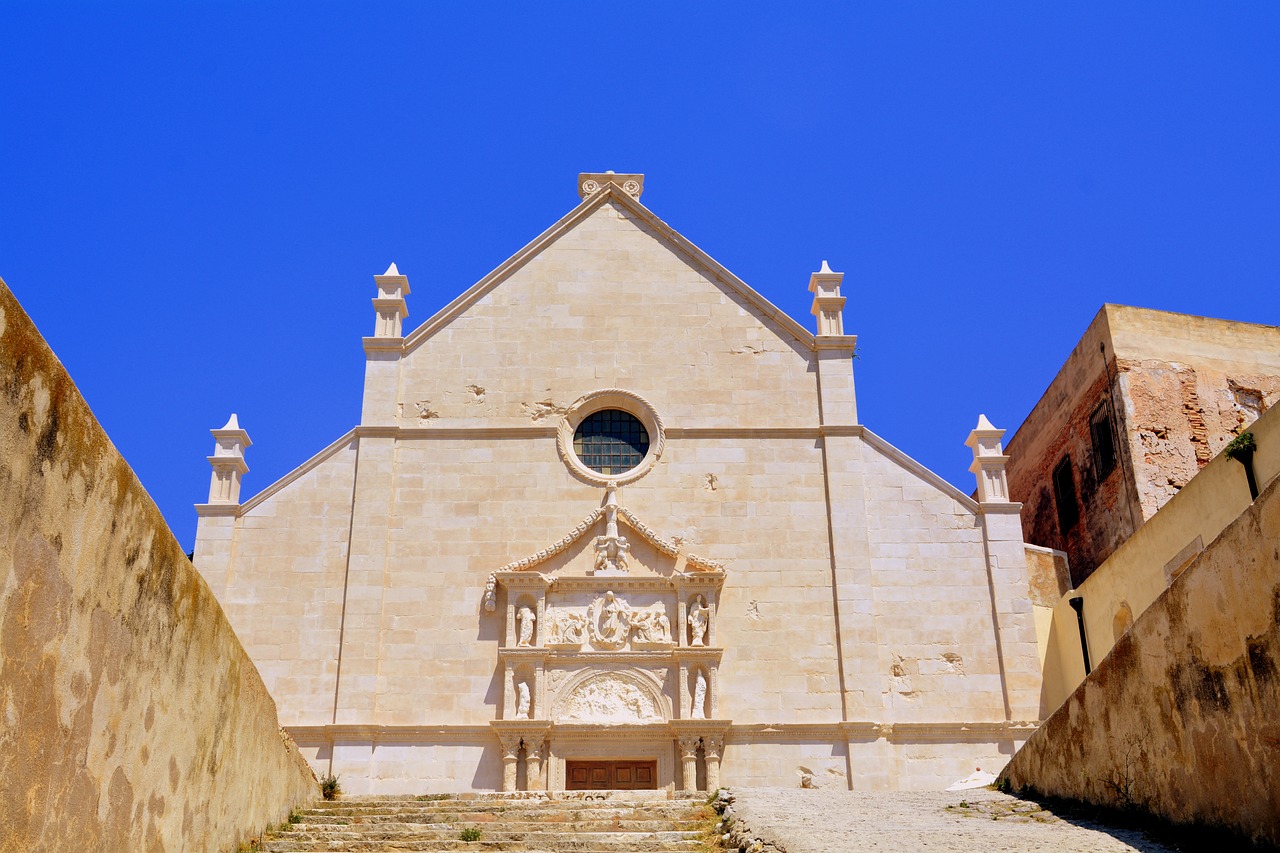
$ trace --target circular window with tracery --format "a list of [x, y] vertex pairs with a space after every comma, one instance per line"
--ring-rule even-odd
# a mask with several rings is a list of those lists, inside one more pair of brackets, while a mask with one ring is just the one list
[[638, 466], [643, 460], [648, 451], [650, 442], [648, 432], [641, 421], [630, 413], [617, 409], [604, 409], [592, 413], [582, 420], [575, 431], [573, 443], [574, 453], [584, 465], [597, 472], [608, 475], [622, 474]]
[[660, 456], [664, 442], [662, 422], [649, 403], [633, 393], [616, 389], [608, 389], [587, 394], [571, 405], [558, 427], [557, 442], [562, 459], [576, 476], [590, 483], [606, 486], [611, 480], [620, 484], [634, 481], [649, 471]]

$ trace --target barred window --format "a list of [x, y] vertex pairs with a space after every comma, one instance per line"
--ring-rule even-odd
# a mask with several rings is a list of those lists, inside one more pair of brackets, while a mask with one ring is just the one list
[[623, 473], [640, 465], [649, 449], [649, 435], [641, 421], [626, 411], [614, 409], [604, 409], [587, 416], [575, 430], [573, 444], [574, 452], [583, 464], [595, 471], [606, 475]]

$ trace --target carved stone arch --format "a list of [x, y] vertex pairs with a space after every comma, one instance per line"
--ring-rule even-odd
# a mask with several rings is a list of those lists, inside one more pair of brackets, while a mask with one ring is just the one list
[[672, 717], [671, 703], [663, 691], [663, 685], [652, 675], [642, 670], [628, 667], [617, 669], [587, 669], [574, 674], [559, 687], [553, 700], [553, 719], [562, 722], [605, 723], [656, 723], [669, 721]]

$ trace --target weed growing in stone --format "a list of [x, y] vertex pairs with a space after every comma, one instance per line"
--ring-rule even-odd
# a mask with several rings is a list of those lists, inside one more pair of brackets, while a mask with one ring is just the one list
[[466, 827], [459, 832], [459, 839], [462, 841], [467, 842], [480, 841], [483, 832], [478, 828], [474, 827]]
[[322, 795], [325, 800], [335, 800], [341, 795], [342, 791], [338, 776], [331, 773], [323, 777], [320, 781]]

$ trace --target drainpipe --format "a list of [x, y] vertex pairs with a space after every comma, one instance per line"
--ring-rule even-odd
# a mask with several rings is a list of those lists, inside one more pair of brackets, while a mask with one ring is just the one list
[[1081, 596], [1077, 595], [1069, 600], [1069, 604], [1076, 612], [1078, 624], [1081, 647], [1086, 677], [1091, 673], [1091, 667], [1084, 622], [1083, 609], [1084, 604]]

